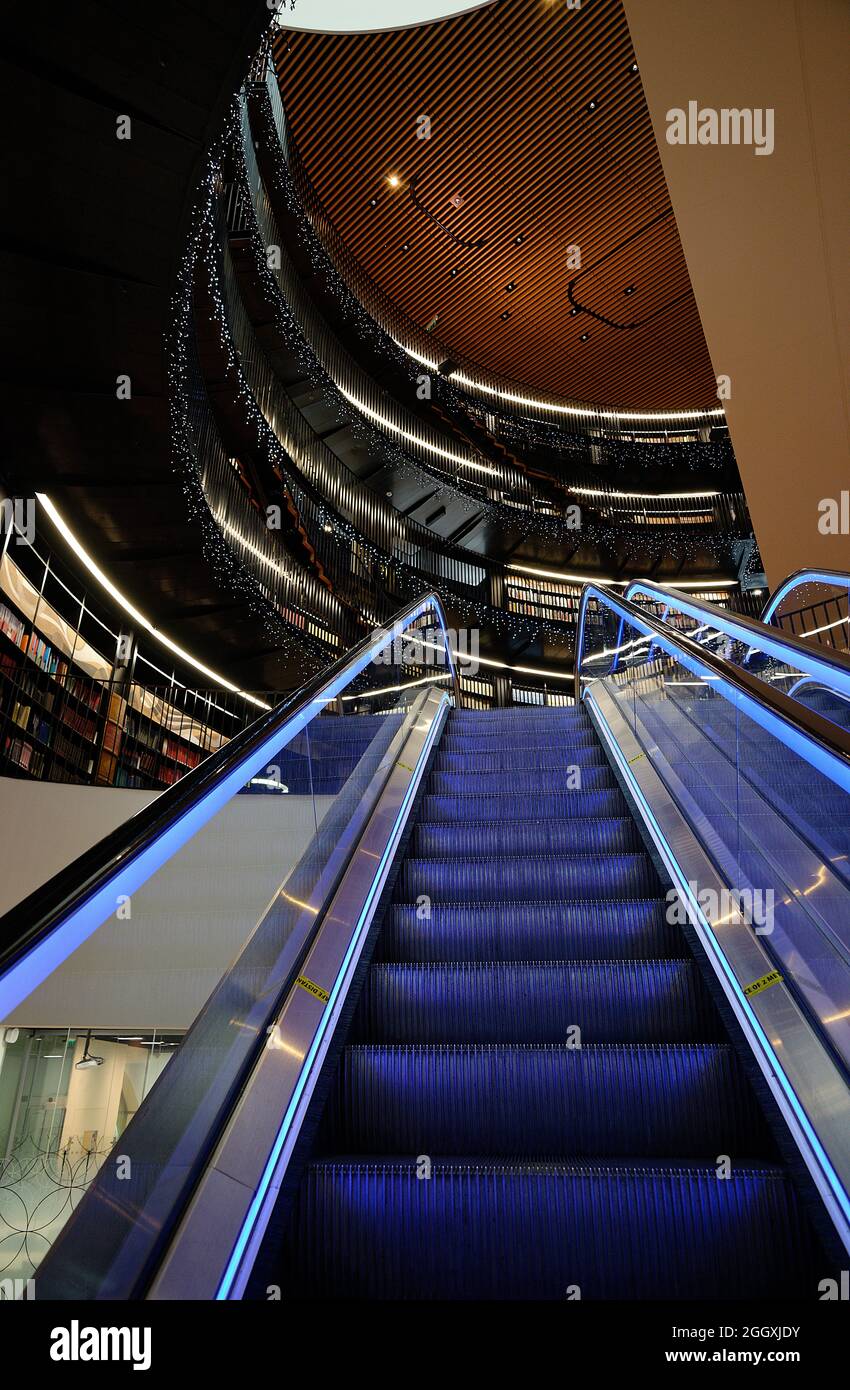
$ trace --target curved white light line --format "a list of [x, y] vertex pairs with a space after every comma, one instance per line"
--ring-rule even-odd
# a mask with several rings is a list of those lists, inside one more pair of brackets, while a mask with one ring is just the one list
[[[553, 580], [583, 584], [591, 583], [600, 585], [625, 586], [636, 581], [632, 579], [616, 579], [585, 574], [574, 574], [552, 571], [510, 562], [504, 567], [508, 570]], [[663, 587], [670, 588], [692, 589], [695, 593], [734, 588], [738, 585], [738, 580], [692, 580], [690, 581], [670, 581]]]
[[[481, 383], [457, 371], [453, 376], [453, 380], [482, 394], [486, 394], [517, 405], [585, 419], [604, 419], [612, 422], [625, 421], [695, 421], [718, 417], [725, 418], [725, 412], [721, 407], [698, 410], [659, 412], [637, 412], [568, 405], [563, 403], [537, 400]], [[434, 371], [439, 370], [439, 363], [426, 358], [398, 339], [392, 338], [396, 345], [414, 360]]]
[[403, 429], [367, 405], [341, 386], [337, 385], [339, 391], [359, 412], [378, 423], [385, 430], [407, 440], [431, 453], [463, 467], [468, 467], [492, 476], [500, 476], [497, 469], [474, 462], [441, 447], [420, 439], [412, 433]]
[[238, 695], [246, 701], [262, 709], [271, 709], [271, 705], [246, 692], [198, 660], [154, 625], [149, 619], [134, 606], [99, 567], [67, 524], [51, 500], [44, 493], [36, 493], [36, 498], [66, 542], [90, 574], [137, 626], [141, 627], [173, 654], [214, 683]]
[[598, 489], [575, 486], [571, 486], [570, 490], [581, 495], [607, 497], [615, 497], [625, 499], [665, 500], [690, 500], [708, 498], [715, 498], [721, 495], [718, 491], [698, 491], [671, 493], [651, 493]]

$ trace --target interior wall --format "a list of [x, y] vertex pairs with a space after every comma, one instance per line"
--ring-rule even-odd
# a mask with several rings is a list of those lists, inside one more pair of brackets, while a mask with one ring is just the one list
[[0, 781], [0, 824], [3, 830], [0, 847], [0, 914], [4, 913], [91, 846], [156, 798], [160, 792], [100, 787], [85, 787], [4, 777]]
[[[787, 574], [808, 564], [850, 570], [850, 535], [820, 533], [821, 503], [850, 488], [850, 183], [846, 137], [850, 120], [850, 4], [841, 0], [623, 0], [669, 190], [715, 373], [729, 376], [732, 396], [723, 403], [769, 582], [774, 586]], [[747, 145], [668, 144], [667, 112], [693, 101], [701, 108], [773, 108], [775, 151], [759, 156]]]
[[[185, 1031], [306, 849], [333, 798], [304, 796], [270, 795], [235, 796], [131, 897], [129, 916], [112, 916], [0, 1024], [32, 1028], [84, 1027], [105, 1032]], [[2, 845], [3, 891], [14, 902], [111, 828], [156, 794], [0, 779], [0, 815], [13, 837]], [[10, 797], [14, 797], [14, 817], [10, 818]]]

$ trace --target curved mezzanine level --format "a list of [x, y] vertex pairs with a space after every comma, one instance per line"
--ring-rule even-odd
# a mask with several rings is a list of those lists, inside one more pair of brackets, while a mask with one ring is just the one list
[[[217, 270], [206, 290], [218, 319], [230, 367], [238, 362], [236, 395], [249, 401], [248, 414], [268, 437], [260, 442], [267, 478], [257, 483], [264, 464], [250, 468], [257, 511], [296, 462], [302, 486], [309, 476], [315, 490], [308, 505], [303, 495], [297, 525], [308, 533], [310, 561], [350, 596], [350, 575], [339, 566], [340, 531], [366, 562], [366, 570], [410, 567], [427, 580], [447, 584], [468, 614], [470, 603], [488, 629], [506, 628], [501, 608], [506, 574], [544, 572], [551, 593], [558, 593], [555, 565], [581, 569], [580, 551], [594, 562], [588, 574], [600, 575], [600, 559], [613, 578], [649, 572], [661, 578], [690, 573], [681, 552], [702, 558], [700, 580], [710, 584], [709, 567], [718, 563], [711, 542], [725, 550], [726, 570], [715, 568], [715, 585], [735, 572], [748, 531], [743, 499], [736, 494], [632, 495], [627, 489], [583, 486], [584, 480], [598, 481], [585, 467], [572, 491], [550, 474], [549, 482], [574, 503], [582, 499], [583, 530], [571, 534], [549, 499], [535, 496], [534, 485], [521, 467], [499, 464], [465, 440], [462, 450], [431, 421], [422, 422], [356, 363], [317, 312], [288, 254], [292, 238], [282, 234], [272, 196], [281, 204], [280, 149], [270, 151], [255, 129], [280, 134], [266, 80], [259, 91], [260, 109], [249, 121], [244, 101], [226, 168], [233, 177], [226, 181], [204, 263]], [[528, 616], [543, 608], [555, 649], [570, 650], [572, 623], [556, 623], [557, 609], [570, 608], [568, 588], [567, 603], [541, 604], [533, 592], [518, 598]], [[485, 489], [469, 481], [469, 474], [491, 469], [501, 487]], [[537, 635], [525, 623], [513, 625], [524, 650]], [[292, 181], [285, 188], [283, 215], [292, 205]], [[666, 537], [675, 535], [674, 554], [666, 556]], [[537, 534], [529, 546], [530, 526]]]
[[[175, 481], [170, 454], [168, 396], [174, 391], [172, 374], [159, 381], [153, 368], [158, 333], [167, 327], [167, 314], [155, 320], [152, 291], [145, 291], [150, 304], [142, 320], [153, 332], [152, 346], [140, 329], [140, 289], [129, 282], [123, 292], [129, 301], [110, 310], [101, 330], [92, 331], [93, 357], [80, 358], [77, 336], [57, 327], [45, 385], [32, 409], [11, 411], [7, 482], [15, 493], [26, 493], [34, 485], [57, 497], [89, 547], [126, 589], [166, 622], [178, 623], [190, 646], [213, 664], [235, 662], [232, 675], [250, 688], [281, 689], [292, 679], [279, 638], [302, 640], [312, 624], [317, 658], [347, 641], [378, 613], [367, 599], [379, 592], [372, 563], [352, 606], [342, 591], [331, 593], [329, 572], [321, 565], [321, 553], [336, 519], [318, 490], [312, 500], [315, 515], [306, 542], [296, 521], [296, 543], [282, 546], [280, 535], [269, 533], [231, 459], [236, 455], [214, 439], [200, 392], [193, 390], [192, 407], [197, 448], [210, 452], [203, 476], [218, 480], [207, 496], [194, 485], [187, 469]], [[498, 621], [505, 588], [521, 589], [508, 602], [531, 618], [544, 618], [563, 646], [557, 613], [574, 598], [571, 585], [550, 577], [564, 572], [577, 573], [580, 567], [575, 547], [548, 554], [538, 545], [522, 570], [507, 567], [503, 556], [495, 565], [494, 617]], [[418, 530], [402, 519], [413, 538], [413, 553], [435, 555], [416, 570], [416, 581], [446, 583], [473, 565], [472, 597], [479, 605], [488, 597], [481, 570], [490, 570], [490, 558], [471, 534], [450, 553], [446, 544], [447, 526], [440, 521]], [[107, 308], [94, 265], [85, 268], [84, 238], [76, 251], [71, 216], [73, 198], [64, 199], [66, 241], [79, 267], [63, 286], [60, 302], [64, 305], [62, 324], [78, 321], [80, 303]], [[458, 525], [473, 520], [472, 503], [483, 501], [473, 488], [461, 493], [461, 480], [435, 476], [429, 485], [442, 490], [451, 480]], [[184, 220], [175, 244], [176, 212], [162, 208], [163, 248], [155, 267], [167, 265], [166, 241], [173, 258], [192, 230]], [[83, 119], [94, 125], [102, 118], [94, 92], [69, 97], [69, 131]], [[118, 160], [102, 185], [84, 180], [87, 204], [120, 189], [126, 169]], [[156, 138], [140, 114], [132, 151], [136, 161], [152, 158]], [[693, 491], [694, 477], [707, 492], [717, 489], [713, 468], [695, 472], [684, 465], [682, 490]], [[616, 440], [618, 453], [635, 452], [631, 470], [645, 467], [644, 453], [657, 446]], [[624, 524], [642, 526], [644, 499], [624, 499]], [[133, 387], [130, 399], [116, 401], [115, 372], [119, 366], [128, 373]], [[52, 72], [61, 70], [62, 28], [56, 25], [51, 36]], [[553, 455], [567, 439], [572, 447], [577, 437], [553, 422]], [[419, 418], [417, 429], [426, 438], [445, 427], [445, 421]], [[362, 493], [367, 504], [392, 489], [394, 503], [402, 501], [402, 490], [391, 486]], [[656, 571], [654, 559], [624, 571], [655, 572], [669, 579], [680, 566]], [[548, 527], [550, 502], [544, 495], [534, 526]], [[19, 335], [16, 351], [23, 381], [28, 343]], [[487, 439], [477, 436], [462, 446], [480, 459], [477, 449], [489, 447]], [[106, 212], [100, 204], [88, 219], [91, 226], [106, 224]], [[501, 533], [503, 514], [496, 525], [478, 524], [495, 541]], [[154, 260], [143, 261], [145, 283], [155, 284]], [[128, 311], [134, 316], [132, 336], [119, 342]], [[594, 575], [618, 577], [617, 565], [601, 567], [593, 565]], [[457, 392], [456, 383], [440, 377], [434, 391]], [[248, 539], [239, 556], [232, 551], [234, 531]], [[301, 260], [302, 279], [305, 257], [295, 237], [285, 243]], [[263, 128], [255, 127], [260, 163], [264, 161]], [[699, 572], [706, 580], [718, 574], [713, 560]], [[695, 446], [669, 444], [662, 452], [672, 455]], [[512, 413], [508, 426], [523, 429], [525, 417]], [[393, 441], [388, 438], [397, 475], [402, 467]], [[126, 244], [139, 265], [135, 239], [127, 233]], [[29, 315], [27, 323], [47, 322], [47, 312]], [[579, 475], [575, 451], [570, 449], [573, 482]], [[252, 114], [261, 94], [249, 86]], [[176, 588], [171, 571], [178, 556], [180, 583]], [[460, 452], [458, 440], [446, 435], [451, 453]], [[437, 404], [452, 409], [452, 397], [445, 393]], [[324, 402], [313, 402], [313, 416], [327, 410]], [[339, 545], [334, 543], [327, 560], [337, 562]], [[419, 473], [429, 460], [414, 454]], [[384, 359], [387, 383], [392, 385], [389, 359]], [[426, 506], [415, 513], [422, 522], [430, 511]], [[121, 461], [121, 483], [116, 483], [116, 459]], [[129, 209], [133, 203], [129, 193], [119, 195]], [[273, 211], [282, 219], [287, 211], [278, 203]], [[339, 439], [331, 436], [324, 443], [338, 449]], [[443, 506], [443, 497], [436, 495], [431, 510]], [[595, 448], [604, 453], [608, 445], [602, 437]], [[492, 445], [497, 468], [503, 455]], [[525, 569], [545, 571], [545, 577], [525, 573]], [[528, 592], [528, 580], [538, 585], [539, 592]], [[236, 267], [240, 253], [230, 239]], [[508, 501], [506, 523], [515, 522]], [[589, 454], [582, 442], [581, 468]], [[145, 23], [152, 31], [156, 16], [150, 15]], [[210, 575], [215, 585], [215, 599], [209, 594]], [[152, 251], [151, 229], [148, 225], [147, 250]], [[571, 500], [559, 487], [555, 498]], [[659, 492], [672, 490], [659, 479]], [[104, 284], [115, 270], [104, 271]], [[139, 54], [147, 50], [139, 37]], [[241, 50], [249, 53], [256, 39]], [[39, 244], [35, 228], [30, 241]], [[416, 499], [412, 492], [403, 509]], [[325, 415], [325, 429], [334, 422]]]
[[[438, 467], [462, 487], [474, 487], [476, 474], [489, 473], [477, 490], [497, 488], [508, 501], [528, 501], [529, 484], [548, 483], [547, 495], [533, 500], [551, 511], [553, 486], [562, 510], [565, 498], [596, 496], [611, 506], [630, 485], [644, 500], [676, 501], [675, 485], [688, 494], [740, 491], [729, 441], [701, 439], [709, 430], [707, 411], [689, 412], [690, 432], [680, 425], [676, 442], [670, 446], [666, 430], [659, 436], [668, 447], [656, 449], [626, 436], [627, 422], [609, 411], [577, 406], [578, 421], [543, 425], [518, 412], [504, 425], [516, 434], [525, 425], [541, 432], [523, 446], [533, 457], [506, 455], [504, 444], [487, 428], [474, 439], [472, 453], [464, 435], [464, 450], [433, 431], [434, 412], [443, 428], [467, 429], [481, 418], [466, 393], [457, 389], [455, 374], [434, 373], [427, 378], [401, 354], [393, 333], [398, 310], [373, 284], [341, 242], [305, 174], [287, 132], [286, 118], [274, 71], [268, 69], [264, 80], [247, 84], [250, 124], [242, 111], [242, 149], [251, 196], [264, 247], [287, 245], [287, 258], [275, 271], [286, 303], [298, 304], [298, 316], [320, 361], [343, 394], [364, 396], [365, 414], [406, 443], [426, 466]], [[339, 335], [356, 333], [356, 361], [341, 363]], [[383, 389], [377, 394], [363, 371], [353, 374], [366, 355]], [[333, 336], [311, 300], [328, 281], [333, 292], [322, 295], [320, 307], [339, 336]], [[656, 416], [640, 418], [657, 429], [670, 423]], [[292, 275], [301, 252], [301, 279]], [[558, 463], [566, 465], [570, 476], [566, 480]], [[498, 416], [487, 416], [496, 430]]]

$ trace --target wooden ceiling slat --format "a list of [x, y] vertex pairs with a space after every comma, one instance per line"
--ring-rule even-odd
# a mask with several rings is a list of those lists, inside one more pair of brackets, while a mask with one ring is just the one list
[[[381, 34], [337, 36], [280, 31], [274, 51], [294, 141], [332, 221], [371, 276], [422, 326], [438, 313], [438, 336], [448, 349], [538, 390], [631, 409], [682, 409], [715, 404], [715, 382], [674, 218], [648, 226], [671, 207], [639, 78], [629, 73], [634, 55], [621, 0], [593, 0], [575, 11], [543, 0], [503, 0], [442, 23]], [[580, 245], [583, 270], [608, 257], [576, 284], [577, 300], [615, 322], [652, 321], [633, 329], [615, 329], [588, 316], [569, 316], [567, 246]], [[415, 206], [405, 183], [416, 176], [416, 198], [457, 237], [488, 240], [482, 248], [461, 248]], [[415, 139], [415, 119], [424, 113], [432, 119], [432, 139]], [[392, 171], [405, 182], [394, 192], [385, 180]], [[465, 204], [453, 211], [448, 200], [459, 192]], [[592, 97], [600, 104], [592, 115], [585, 109]], [[622, 289], [634, 282], [637, 293], [627, 298]]]

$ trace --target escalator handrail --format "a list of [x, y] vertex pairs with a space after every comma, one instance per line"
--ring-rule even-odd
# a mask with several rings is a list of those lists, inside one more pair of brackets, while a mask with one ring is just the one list
[[631, 601], [635, 595], [640, 594], [696, 619], [704, 618], [710, 620], [713, 626], [731, 638], [745, 642], [752, 650], [765, 652], [829, 684], [837, 684], [844, 693], [850, 694], [850, 655], [827, 648], [815, 647], [803, 639], [779, 630], [758, 619], [726, 610], [694, 596], [685, 596], [652, 581], [632, 580], [624, 591], [624, 600]]
[[711, 673], [756, 702], [813, 742], [841, 759], [850, 768], [850, 733], [761, 679], [701, 645], [629, 600], [595, 584], [584, 584], [580, 600], [575, 662], [574, 689], [576, 704], [581, 703], [583, 651], [587, 603], [594, 598], [608, 607], [618, 616], [647, 636], [651, 635], [663, 646], [670, 644], [703, 666]]
[[850, 593], [850, 574], [842, 571], [823, 569], [816, 570], [805, 568], [796, 571], [787, 576], [770, 596], [762, 611], [761, 622], [770, 625], [775, 614], [783, 599], [796, 588], [818, 583], [844, 589]]
[[380, 650], [409, 627], [416, 618], [433, 609], [443, 631], [456, 704], [460, 705], [459, 682], [448, 638], [445, 612], [439, 594], [431, 590], [401, 609], [376, 633], [367, 634], [358, 644], [314, 676], [274, 708], [262, 714], [128, 820], [118, 826], [0, 917], [0, 978], [72, 913], [142, 855], [209, 795], [221, 778], [234, 771], [285, 725], [298, 718], [311, 703], [320, 701], [324, 691], [371, 649]]

